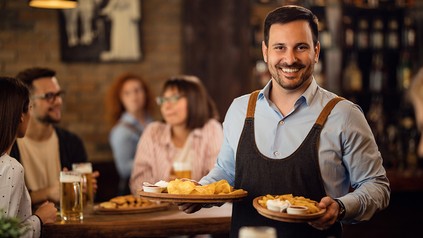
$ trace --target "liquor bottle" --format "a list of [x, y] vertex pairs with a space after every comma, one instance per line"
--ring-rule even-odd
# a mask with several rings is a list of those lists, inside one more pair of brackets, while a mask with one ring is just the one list
[[375, 138], [376, 142], [379, 146], [385, 145], [385, 142], [386, 136], [384, 132], [385, 126], [385, 120], [383, 104], [383, 99], [381, 95], [379, 94], [374, 94], [372, 98], [370, 106], [368, 111], [366, 115], [368, 121]]
[[357, 41], [356, 41], [358, 49], [367, 49], [369, 45], [368, 21], [364, 18], [363, 18], [359, 20], [358, 26], [357, 37]]
[[370, 90], [375, 93], [381, 93], [385, 86], [386, 74], [383, 62], [383, 57], [381, 53], [375, 53], [373, 56], [372, 60], [371, 73], [370, 71], [369, 86]]
[[327, 49], [331, 47], [332, 43], [332, 38], [329, 30], [327, 26], [326, 22], [323, 17], [322, 19], [319, 23], [319, 36], [320, 42], [322, 49]]
[[354, 30], [352, 24], [352, 20], [350, 16], [345, 16], [343, 17], [344, 33], [344, 47], [348, 49], [353, 48], [354, 44], [354, 39], [355, 35]]
[[403, 47], [406, 48], [414, 48], [416, 45], [416, 29], [415, 24], [412, 18], [408, 16], [405, 16], [404, 19], [404, 25], [402, 33], [402, 39]]
[[362, 73], [359, 67], [358, 68], [357, 58], [355, 54], [351, 54], [350, 58], [344, 71], [343, 76], [343, 90], [348, 93], [353, 93], [362, 91]]
[[412, 68], [410, 59], [410, 55], [408, 51], [404, 51], [401, 56], [400, 62], [397, 69], [397, 87], [399, 92], [404, 91], [408, 89], [411, 83], [412, 77]]
[[384, 40], [383, 28], [384, 26], [382, 19], [378, 18], [374, 20], [373, 21], [371, 35], [371, 45], [373, 49], [381, 49], [383, 48]]
[[386, 42], [387, 48], [392, 49], [398, 49], [399, 45], [398, 27], [398, 23], [397, 19], [391, 19], [388, 24], [388, 30]]

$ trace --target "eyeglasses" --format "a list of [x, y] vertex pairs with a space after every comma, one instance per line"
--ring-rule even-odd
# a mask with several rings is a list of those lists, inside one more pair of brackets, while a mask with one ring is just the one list
[[157, 97], [156, 99], [156, 103], [160, 106], [164, 104], [165, 102], [169, 102], [173, 104], [177, 102], [177, 101], [183, 97], [185, 96], [183, 95], [173, 95], [175, 96], [165, 97]]
[[63, 97], [65, 95], [65, 91], [59, 91], [55, 93], [54, 92], [50, 92], [40, 95], [35, 95], [31, 98], [36, 99], [41, 99], [45, 100], [50, 103], [55, 101], [56, 97]]

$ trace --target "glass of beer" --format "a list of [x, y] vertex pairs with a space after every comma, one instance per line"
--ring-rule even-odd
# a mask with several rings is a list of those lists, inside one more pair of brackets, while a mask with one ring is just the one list
[[94, 195], [92, 177], [92, 164], [89, 162], [85, 163], [76, 163], [72, 164], [72, 167], [73, 171], [80, 173], [82, 176], [83, 199], [84, 208], [88, 208], [89, 209], [93, 207], [94, 201]]
[[185, 178], [191, 179], [191, 164], [186, 162], [174, 162], [173, 167], [176, 178], [180, 179]]
[[83, 221], [83, 199], [82, 194], [83, 196], [82, 187], [82, 178], [81, 174], [76, 172], [70, 171], [61, 171], [60, 174], [60, 212], [61, 216], [64, 221]]

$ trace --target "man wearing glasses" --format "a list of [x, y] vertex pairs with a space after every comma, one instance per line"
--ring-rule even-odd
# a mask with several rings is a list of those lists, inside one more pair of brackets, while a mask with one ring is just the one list
[[[25, 169], [25, 178], [26, 184], [30, 192], [32, 203], [36, 206], [47, 200], [59, 204], [59, 176], [61, 169], [72, 169], [72, 163], [87, 162], [87, 155], [82, 140], [76, 135], [55, 125], [61, 121], [61, 112], [63, 101], [64, 91], [61, 89], [55, 76], [56, 72], [50, 69], [44, 68], [29, 68], [19, 73], [16, 77], [23, 82], [29, 87], [31, 94], [31, 100], [32, 108], [26, 136], [17, 140], [12, 149], [11, 155], [21, 162]], [[95, 178], [99, 173], [95, 172]], [[96, 189], [96, 178], [94, 183]]]

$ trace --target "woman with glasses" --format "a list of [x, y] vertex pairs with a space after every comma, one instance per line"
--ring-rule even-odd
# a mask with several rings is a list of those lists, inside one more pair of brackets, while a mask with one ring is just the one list
[[26, 233], [23, 235], [16, 234], [16, 237], [40, 237], [41, 233], [41, 225], [45, 223], [53, 223], [56, 219], [56, 214], [57, 210], [52, 202], [45, 202], [37, 209], [33, 216], [31, 209], [31, 198], [25, 185], [24, 174], [24, 168], [16, 159], [10, 156], [10, 152], [13, 144], [18, 137], [21, 138], [25, 135], [30, 116], [29, 110], [30, 106], [29, 99], [29, 90], [24, 84], [14, 78], [0, 77], [0, 113], [1, 117], [0, 130], [0, 195], [0, 210], [5, 217], [15, 217], [22, 221], [22, 225], [26, 227]]
[[131, 174], [133, 163], [138, 141], [146, 126], [153, 121], [153, 100], [149, 89], [147, 85], [141, 77], [134, 74], [126, 73], [116, 78], [109, 91], [106, 104], [108, 120], [112, 127], [109, 137], [109, 140], [112, 150], [116, 167], [120, 178], [118, 190], [118, 195], [125, 195], [130, 193], [129, 186], [129, 179]]
[[218, 120], [218, 114], [214, 103], [199, 79], [193, 76], [181, 76], [168, 79], [164, 84], [161, 95], [156, 100], [160, 108], [163, 119], [163, 121], [151, 123], [146, 129], [140, 139], [135, 157], [134, 165], [131, 177], [130, 185], [132, 193], [136, 193], [137, 189], [141, 188], [143, 182], [154, 183], [161, 180], [168, 181], [177, 178], [186, 178], [198, 180], [208, 173], [214, 165], [223, 140], [222, 126]]

